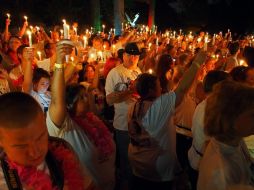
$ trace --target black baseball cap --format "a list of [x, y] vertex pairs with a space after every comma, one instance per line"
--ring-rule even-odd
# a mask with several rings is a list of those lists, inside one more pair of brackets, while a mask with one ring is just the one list
[[140, 55], [142, 53], [139, 49], [136, 43], [134, 42], [130, 42], [132, 43], [127, 43], [125, 47], [124, 52], [129, 54], [132, 55]]

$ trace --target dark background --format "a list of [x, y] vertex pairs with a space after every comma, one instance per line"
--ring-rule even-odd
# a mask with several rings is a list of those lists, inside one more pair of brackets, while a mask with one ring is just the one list
[[[159, 30], [163, 30], [170, 27], [174, 29], [180, 29], [180, 28], [197, 31], [201, 29], [213, 32], [225, 31], [229, 28], [236, 33], [241, 33], [252, 32], [254, 27], [254, 0], [156, 0], [155, 18], [155, 22]], [[91, 11], [91, 0], [0, 0], [0, 27], [2, 31], [4, 27], [4, 21], [8, 11], [11, 15], [12, 22], [10, 28], [14, 26], [21, 26], [23, 22], [23, 16], [26, 15], [29, 17], [28, 21], [34, 25], [44, 24], [48, 27], [58, 24], [61, 25], [64, 17], [68, 22], [78, 21], [81, 29], [89, 26], [92, 24]], [[147, 0], [125, 0], [125, 10], [132, 18], [136, 13], [140, 12], [140, 17], [137, 23], [140, 24], [146, 24], [148, 19], [148, 6]], [[113, 26], [113, 0], [101, 0], [101, 19], [102, 23], [106, 24], [108, 28]]]

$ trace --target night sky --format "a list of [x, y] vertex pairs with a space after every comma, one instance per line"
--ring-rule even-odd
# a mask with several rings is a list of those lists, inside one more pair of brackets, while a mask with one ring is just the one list
[[[193, 28], [197, 30], [203, 29], [213, 32], [225, 31], [229, 28], [233, 31], [243, 33], [252, 31], [254, 27], [254, 20], [253, 1], [248, 0], [157, 0], [156, 2], [155, 21], [160, 31], [170, 27], [174, 29], [184, 28], [185, 29], [189, 29]], [[29, 18], [30, 23], [37, 24], [43, 23], [48, 27], [53, 25], [60, 24], [62, 19], [65, 18], [71, 22], [74, 21], [78, 21], [83, 28], [91, 25], [91, 15], [90, 0], [0, 0], [0, 17], [1, 23], [0, 28], [3, 29], [5, 16], [8, 11], [11, 15], [12, 25], [10, 26], [16, 25], [20, 26], [23, 21], [22, 17], [26, 14]], [[125, 10], [130, 16], [134, 16], [138, 12], [140, 13], [140, 17], [138, 21], [139, 24], [147, 23], [148, 15], [148, 5], [145, 0], [125, 0]], [[111, 28], [113, 25], [113, 0], [101, 0], [101, 21]]]

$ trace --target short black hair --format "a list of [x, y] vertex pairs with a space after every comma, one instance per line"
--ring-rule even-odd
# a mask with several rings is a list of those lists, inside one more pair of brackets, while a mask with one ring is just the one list
[[222, 71], [212, 70], [213, 71], [209, 71], [207, 75], [205, 77], [203, 83], [205, 93], [209, 93], [212, 92], [213, 88], [213, 86], [217, 83], [230, 78], [230, 75], [226, 72]]
[[240, 48], [240, 46], [238, 42], [232, 42], [234, 43], [230, 43], [228, 48], [231, 55], [235, 55]]
[[67, 108], [67, 110], [71, 115], [75, 115], [75, 113], [76, 103], [80, 94], [82, 90], [85, 91], [85, 87], [79, 84], [71, 84], [66, 87], [66, 95], [65, 100]]
[[230, 74], [234, 81], [241, 82], [245, 82], [247, 77], [247, 67], [243, 66], [236, 66], [238, 67], [234, 67], [231, 71]]
[[150, 90], [154, 90], [156, 86], [156, 81], [158, 80], [157, 76], [152, 75], [147, 73], [142, 73], [144, 74], [139, 75], [136, 82], [136, 89], [141, 98], [147, 98], [147, 97], [149, 94]]
[[50, 74], [45, 70], [41, 68], [36, 68], [33, 73], [33, 83], [38, 83], [39, 82], [41, 78], [46, 78], [50, 79]]
[[28, 94], [21, 92], [10, 92], [12, 93], [7, 93], [0, 96], [0, 127], [5, 128], [21, 128], [25, 127], [31, 123], [34, 118], [39, 114], [43, 114], [43, 110], [39, 104], [33, 97]]

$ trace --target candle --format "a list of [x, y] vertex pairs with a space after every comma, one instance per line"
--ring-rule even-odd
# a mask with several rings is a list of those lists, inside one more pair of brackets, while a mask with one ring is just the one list
[[124, 29], [124, 25], [125, 24], [121, 23], [122, 28], [122, 32]]
[[73, 63], [74, 61], [74, 57], [73, 56], [70, 58]]
[[87, 37], [85, 35], [83, 38], [84, 44], [84, 48], [86, 48], [87, 44]]
[[182, 29], [180, 29], [179, 34], [180, 36], [182, 33]]
[[104, 43], [103, 48], [105, 52], [106, 49], [106, 45]]
[[75, 27], [73, 27], [74, 33], [74, 35], [77, 35], [77, 28]]
[[28, 18], [27, 16], [24, 16], [25, 22], [27, 22]]
[[173, 37], [175, 40], [176, 35], [176, 31], [173, 31]]
[[208, 40], [208, 36], [206, 34], [204, 44], [204, 51], [207, 51], [207, 46]]
[[160, 45], [159, 44], [159, 38], [157, 36], [156, 41], [156, 46]]
[[8, 13], [6, 14], [8, 19], [10, 19], [10, 14]]
[[90, 55], [91, 61], [94, 61], [95, 57], [95, 56], [92, 52]]
[[31, 31], [28, 30], [27, 33], [29, 41], [29, 47], [32, 47], [32, 35]]
[[116, 32], [115, 27], [113, 30], [113, 31], [115, 35], [115, 30]]
[[115, 53], [115, 49], [116, 47], [114, 43], [112, 46], [112, 51], [113, 55]]
[[63, 29], [60, 30], [61, 36], [62, 39], [63, 37]]
[[216, 45], [215, 44], [216, 35], [214, 34], [213, 36], [212, 45]]
[[150, 51], [152, 44], [153, 43], [149, 43], [148, 46], [148, 50]]
[[41, 60], [41, 52], [39, 51], [37, 51], [37, 55], [38, 55], [40, 62]]
[[103, 30], [103, 34], [105, 30], [105, 25], [102, 25]]
[[153, 70], [151, 69], [149, 69], [148, 72], [149, 74], [153, 74]]
[[69, 25], [66, 25], [67, 31], [67, 39], [70, 39], [69, 31], [70, 27]]

